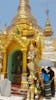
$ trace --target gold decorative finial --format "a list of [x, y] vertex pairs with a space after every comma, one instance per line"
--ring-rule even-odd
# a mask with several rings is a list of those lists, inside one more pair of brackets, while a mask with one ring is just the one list
[[2, 34], [7, 34], [7, 25], [5, 23], [4, 28], [4, 33]]
[[50, 10], [46, 9], [46, 16], [47, 14], [46, 22], [44, 30], [44, 35], [47, 36], [51, 36], [53, 33], [51, 25], [49, 19], [49, 11]]
[[29, 4], [29, 0], [20, 0], [19, 4], [18, 11], [19, 16], [17, 17], [23, 18], [27, 18], [27, 16], [30, 12], [29, 13], [30, 9], [29, 11], [30, 7]]

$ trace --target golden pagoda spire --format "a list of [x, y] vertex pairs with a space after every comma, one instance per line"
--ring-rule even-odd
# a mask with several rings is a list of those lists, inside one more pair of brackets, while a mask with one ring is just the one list
[[35, 18], [32, 14], [31, 8], [29, 2], [29, 0], [19, 0], [19, 4], [17, 14], [13, 19], [11, 23], [11, 26], [7, 28], [9, 29], [7, 30], [11, 30], [16, 33], [16, 29], [18, 29], [22, 35], [23, 36], [30, 36], [28, 35], [32, 36], [35, 35], [35, 28], [37, 28], [38, 24], [37, 26], [37, 22]]
[[[17, 23], [18, 21], [24, 19], [28, 20], [29, 23], [29, 20], [32, 24], [37, 25], [37, 22], [35, 18], [32, 14], [31, 8], [29, 2], [29, 0], [20, 0], [19, 3], [18, 9], [16, 17], [15, 16], [12, 22], [12, 24], [14, 24], [16, 20]], [[25, 21], [24, 20], [24, 22], [25, 22]]]
[[20, 0], [18, 9], [18, 13], [20, 18], [27, 18], [27, 16], [30, 11], [29, 0]]
[[[10, 26], [8, 28], [9, 31], [14, 31], [12, 32], [16, 33], [17, 28], [18, 29], [20, 33], [20, 35], [28, 37], [34, 37], [36, 32], [38, 33], [39, 31], [39, 34], [41, 29], [37, 23], [36, 18], [33, 16], [30, 5], [29, 0], [19, 0], [19, 4], [17, 14], [13, 19]], [[9, 33], [10, 33], [11, 32], [9, 32]]]
[[44, 35], [47, 36], [51, 36], [53, 33], [51, 25], [49, 19], [49, 10], [47, 8], [46, 12], [47, 18], [46, 17], [46, 22], [44, 30]]
[[18, 9], [18, 13], [20, 18], [29, 18], [30, 17], [31, 18], [32, 17], [31, 8], [29, 4], [29, 0], [20, 0]]

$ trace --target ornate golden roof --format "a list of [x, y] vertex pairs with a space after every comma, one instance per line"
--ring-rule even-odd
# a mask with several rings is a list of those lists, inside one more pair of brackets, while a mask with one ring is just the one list
[[53, 33], [51, 25], [49, 19], [48, 12], [49, 14], [48, 8], [46, 11], [47, 16], [46, 21], [46, 22], [44, 30], [44, 35], [47, 36], [51, 36]]
[[32, 15], [31, 8], [29, 4], [29, 0], [20, 0], [17, 13], [17, 14], [16, 18], [15, 16], [12, 22], [13, 25], [13, 21], [14, 23], [16, 19], [17, 20], [19, 21], [21, 19], [27, 19], [33, 23], [36, 24], [36, 20], [34, 16]]
[[[20, 31], [18, 32], [22, 34], [22, 36], [26, 36], [26, 35], [31, 37], [31, 36], [35, 35], [36, 31], [38, 31], [38, 33], [41, 29], [42, 30], [39, 26], [38, 24], [37, 26], [37, 22], [35, 18], [32, 14], [31, 8], [29, 2], [29, 0], [20, 0], [18, 8], [17, 14], [13, 19], [10, 27], [8, 27], [8, 30], [14, 30], [12, 31], [16, 32], [16, 29]], [[38, 30], [36, 30], [36, 29], [37, 29]]]

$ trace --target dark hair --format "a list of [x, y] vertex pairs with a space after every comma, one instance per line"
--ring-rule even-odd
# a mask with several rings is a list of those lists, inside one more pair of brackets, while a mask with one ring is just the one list
[[50, 70], [52, 68], [49, 67], [46, 69]]
[[46, 70], [43, 68], [42, 71], [42, 73], [46, 73], [47, 74]]

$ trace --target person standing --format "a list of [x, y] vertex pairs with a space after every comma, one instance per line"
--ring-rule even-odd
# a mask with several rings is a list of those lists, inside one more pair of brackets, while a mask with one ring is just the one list
[[42, 84], [44, 91], [44, 95], [46, 98], [47, 99], [51, 99], [51, 88], [49, 78], [49, 76], [45, 69], [43, 67], [41, 76], [43, 79], [43, 84]]
[[51, 85], [51, 92], [53, 98], [55, 95], [55, 89], [54, 78], [55, 74], [54, 76], [54, 72], [51, 68], [51, 67], [46, 68], [48, 69], [48, 73], [50, 77]]

